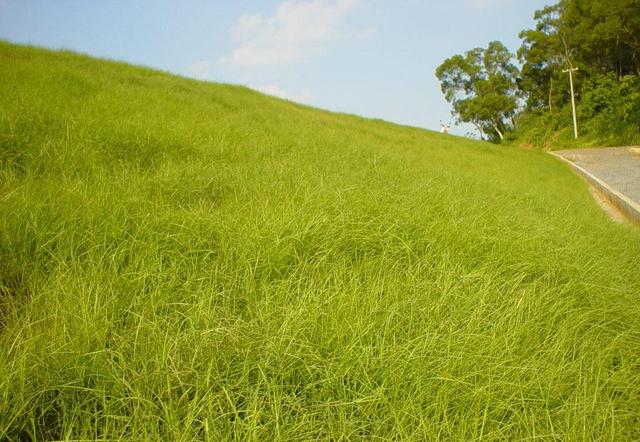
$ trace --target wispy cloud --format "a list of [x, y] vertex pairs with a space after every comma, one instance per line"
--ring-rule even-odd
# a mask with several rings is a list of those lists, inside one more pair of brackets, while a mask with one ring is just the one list
[[208, 78], [210, 74], [213, 66], [211, 62], [207, 60], [197, 60], [187, 67], [187, 72], [189, 76], [198, 79], [204, 79]]
[[219, 61], [224, 64], [237, 67], [247, 67], [283, 64], [308, 57], [325, 49], [331, 42], [336, 40], [341, 34], [339, 25], [343, 17], [356, 7], [360, 0], [287, 0], [280, 3], [274, 15], [269, 17], [258, 14], [241, 16], [232, 30], [232, 36], [239, 44], [230, 54]]
[[498, 4], [502, 4], [509, 3], [513, 0], [467, 0], [467, 2], [476, 7], [480, 8], [484, 8]]
[[301, 103], [309, 103], [312, 99], [311, 94], [307, 93], [293, 93], [289, 92], [278, 86], [271, 84], [260, 86], [249, 86], [253, 89], [266, 94], [284, 99]]

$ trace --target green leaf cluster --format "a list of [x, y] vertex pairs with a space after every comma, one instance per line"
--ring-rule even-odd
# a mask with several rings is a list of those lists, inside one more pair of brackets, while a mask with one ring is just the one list
[[453, 106], [453, 113], [459, 121], [471, 123], [483, 134], [487, 134], [491, 140], [503, 140], [505, 132], [511, 128], [511, 121], [517, 109], [517, 77], [518, 69], [513, 63], [513, 56], [502, 43], [495, 41], [489, 44], [487, 48], [476, 48], [466, 52], [464, 56], [456, 55], [444, 61], [436, 70], [436, 75], [441, 82], [441, 88], [446, 98]]
[[[571, 124], [571, 95], [567, 70], [578, 68], [573, 77], [580, 131], [594, 142], [601, 139], [613, 143], [631, 144], [640, 142], [639, 120], [640, 88], [640, 0], [561, 0], [536, 12], [534, 16], [535, 26], [519, 33], [522, 43], [516, 54], [520, 67], [513, 65], [508, 50], [498, 42], [491, 43], [488, 49], [475, 49], [447, 59], [436, 71], [446, 98], [453, 106], [453, 113], [459, 121], [472, 123], [491, 140], [514, 139], [530, 143], [532, 133], [544, 133], [542, 145], [556, 144], [556, 130], [569, 130]], [[533, 129], [531, 125], [539, 125], [541, 130]], [[540, 141], [536, 135], [535, 145]]]

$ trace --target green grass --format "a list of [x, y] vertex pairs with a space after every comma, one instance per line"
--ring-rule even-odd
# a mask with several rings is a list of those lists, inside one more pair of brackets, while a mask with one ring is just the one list
[[[621, 115], [614, 115], [608, 110], [593, 118], [585, 120], [582, 116], [578, 116], [578, 130], [579, 136], [575, 140], [572, 118], [571, 107], [567, 104], [559, 113], [552, 115], [545, 113], [535, 113], [519, 115], [515, 132], [508, 134], [510, 144], [527, 148], [538, 148], [551, 151], [555, 150], [590, 147], [610, 147], [640, 145], [640, 135], [639, 126], [630, 124], [624, 121]], [[577, 108], [580, 112], [580, 103]]]
[[584, 182], [559, 161], [540, 152], [498, 146], [352, 116], [329, 113], [264, 96], [245, 88], [193, 81], [133, 66], [1, 43], [0, 60], [0, 439], [201, 440], [594, 440], [640, 439], [640, 233], [634, 226], [613, 224], [594, 202]]

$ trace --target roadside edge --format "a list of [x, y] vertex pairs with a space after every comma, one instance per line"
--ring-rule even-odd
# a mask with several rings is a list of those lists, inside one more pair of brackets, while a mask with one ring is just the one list
[[559, 154], [555, 152], [549, 152], [549, 154], [569, 164], [575, 171], [581, 175], [598, 191], [617, 209], [628, 219], [636, 224], [640, 225], [640, 205], [625, 195], [609, 186], [608, 184], [589, 172], [585, 169]]

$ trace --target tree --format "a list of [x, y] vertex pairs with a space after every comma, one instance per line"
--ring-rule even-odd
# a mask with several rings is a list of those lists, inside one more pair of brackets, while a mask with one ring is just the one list
[[640, 0], [562, 0], [535, 13], [536, 26], [535, 30], [526, 30], [519, 33], [523, 43], [518, 52], [518, 58], [523, 63], [522, 76], [522, 88], [527, 91], [531, 107], [539, 107], [542, 94], [551, 92], [553, 84], [553, 73], [558, 66], [564, 64], [566, 68], [573, 60], [596, 75], [615, 71], [618, 82], [625, 75], [633, 74], [640, 75]]
[[446, 99], [453, 107], [453, 114], [459, 122], [467, 122], [472, 124], [482, 133], [487, 133], [492, 141], [504, 140], [504, 134], [513, 127], [513, 117], [517, 108], [517, 82], [518, 70], [512, 62], [513, 56], [501, 42], [495, 41], [490, 43], [486, 49], [478, 48], [468, 51], [463, 55], [456, 55], [444, 61], [436, 70], [436, 75], [441, 83], [441, 87]]
[[[523, 42], [517, 54], [522, 66], [519, 86], [521, 95], [526, 98], [525, 113], [540, 114], [547, 110], [552, 114], [559, 110], [558, 116], [565, 113], [569, 99], [567, 80], [562, 71], [568, 68], [580, 67], [576, 90], [579, 97], [588, 99], [581, 112], [582, 120], [605, 118], [598, 115], [601, 109], [610, 109], [602, 106], [602, 100], [616, 96], [623, 81], [631, 96], [636, 83], [635, 76], [640, 75], [640, 0], [559, 0], [559, 2], [536, 12], [534, 16], [536, 23], [535, 29], [524, 30], [519, 34]], [[603, 132], [613, 125], [602, 125]], [[589, 97], [582, 97], [583, 93]], [[635, 115], [633, 109], [630, 114]]]
[[571, 34], [582, 62], [590, 66], [599, 74], [609, 72], [615, 72], [618, 82], [624, 75], [635, 74], [640, 74], [640, 0], [562, 0], [560, 4], [563, 11], [563, 26], [568, 34]]
[[553, 112], [554, 95], [554, 80], [558, 80], [558, 68], [566, 62], [568, 48], [560, 35], [560, 25], [561, 9], [559, 4], [545, 7], [535, 13], [536, 26], [535, 30], [524, 30], [518, 36], [524, 41], [517, 53], [518, 58], [522, 64], [522, 68], [519, 83], [520, 88], [526, 98], [527, 109], [530, 111], [547, 107], [549, 111]]

